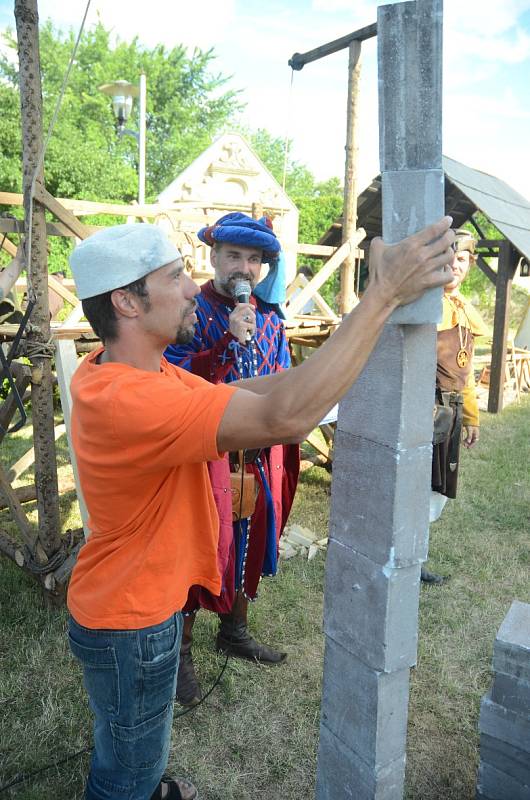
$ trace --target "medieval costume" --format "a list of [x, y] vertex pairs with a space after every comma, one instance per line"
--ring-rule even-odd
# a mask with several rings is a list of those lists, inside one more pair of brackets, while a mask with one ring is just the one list
[[486, 334], [487, 330], [479, 314], [465, 298], [458, 292], [454, 294], [443, 294], [443, 321], [438, 325], [437, 342], [436, 401], [438, 416], [443, 415], [438, 409], [447, 409], [446, 422], [435, 435], [433, 450], [432, 475], [432, 490], [450, 498], [456, 498], [460, 447], [463, 425], [479, 426], [479, 417], [473, 368], [474, 338]]
[[[194, 671], [191, 653], [194, 612], [201, 607], [217, 612], [221, 622], [216, 642], [218, 651], [270, 664], [281, 663], [287, 655], [253, 640], [247, 629], [247, 601], [255, 599], [261, 575], [276, 575], [279, 539], [289, 515], [297, 483], [299, 467], [299, 445], [277, 445], [254, 453], [231, 454], [232, 471], [236, 461], [240, 469], [235, 481], [253, 474], [258, 490], [254, 509], [248, 516], [230, 502], [235, 480], [230, 473], [229, 459], [208, 465], [220, 521], [218, 562], [223, 578], [221, 594], [217, 597], [201, 587], [192, 587], [184, 611], [188, 616], [184, 629], [176, 697], [186, 706], [198, 701], [200, 691]], [[214, 383], [225, 383], [277, 373], [290, 367], [290, 354], [282, 321], [281, 304], [285, 297], [285, 264], [278, 241], [267, 218], [255, 220], [239, 212], [224, 215], [215, 225], [200, 230], [197, 237], [212, 247], [225, 245], [229, 248], [247, 248], [260, 258], [255, 271], [260, 272], [261, 263], [269, 263], [269, 273], [253, 289], [248, 301], [255, 316], [255, 333], [243, 342], [230, 332], [230, 318], [238, 306], [229, 291], [218, 288], [216, 280], [206, 283], [197, 298], [195, 338], [188, 345], [169, 346], [165, 354], [168, 360]]]
[[[245, 468], [256, 476], [259, 486], [255, 510], [251, 518], [234, 523], [233, 551], [228, 560], [227, 588], [219, 598], [201, 590], [191, 592], [184, 610], [193, 611], [200, 606], [221, 613], [229, 612], [234, 596], [234, 590], [241, 590], [248, 599], [255, 600], [260, 577], [275, 575], [277, 570], [278, 543], [290, 511], [296, 487], [299, 467], [299, 445], [276, 445], [263, 451]], [[165, 354], [168, 360], [214, 383], [227, 383], [245, 378], [269, 375], [290, 367], [290, 355], [283, 325], [274, 307], [253, 296], [249, 299], [256, 311], [256, 336], [248, 345], [242, 345], [228, 332], [228, 316], [235, 306], [235, 301], [218, 293], [212, 280], [202, 286], [197, 299], [197, 322], [194, 340], [188, 345], [169, 346]], [[236, 549], [239, 563], [235, 565]]]

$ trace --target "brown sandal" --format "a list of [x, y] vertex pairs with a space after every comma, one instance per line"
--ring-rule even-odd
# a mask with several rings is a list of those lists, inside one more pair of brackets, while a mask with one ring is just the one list
[[[149, 800], [198, 800], [198, 793], [196, 788], [190, 781], [183, 779], [176, 779], [164, 774], [161, 780], [155, 791]], [[167, 792], [163, 794], [163, 787], [167, 787]], [[183, 795], [182, 791], [186, 791], [186, 795]]]

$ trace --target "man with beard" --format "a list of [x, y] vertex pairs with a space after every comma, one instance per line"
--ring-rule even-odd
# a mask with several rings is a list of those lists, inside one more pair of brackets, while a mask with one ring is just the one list
[[82, 491], [88, 508], [91, 534], [81, 549], [71, 577], [68, 593], [70, 647], [82, 666], [94, 722], [94, 744], [85, 800], [195, 800], [198, 791], [187, 781], [171, 779], [163, 775], [168, 759], [184, 606], [191, 586], [200, 586], [214, 595], [222, 593], [222, 573], [218, 559], [219, 519], [206, 463], [220, 461], [226, 452], [302, 441], [358, 378], [390, 314], [399, 305], [410, 302], [432, 287], [445, 285], [450, 279], [451, 218], [445, 218], [392, 247], [374, 239], [370, 254], [371, 282], [357, 308], [344, 319], [338, 331], [299, 367], [272, 375], [217, 386], [168, 363], [162, 352], [172, 342], [192, 339], [198, 286], [185, 274], [181, 255], [156, 225], [119, 225], [93, 234], [72, 252], [71, 266], [84, 313], [104, 344], [85, 358], [72, 378], [72, 439]]
[[[198, 234], [200, 240], [211, 246], [211, 263], [215, 272], [214, 278], [202, 286], [197, 301], [197, 324], [191, 344], [170, 346], [165, 353], [167, 360], [215, 383], [230, 383], [241, 379], [278, 373], [290, 367], [291, 359], [278, 301], [286, 288], [280, 244], [267, 217], [255, 220], [238, 211], [224, 216], [212, 226], [201, 229]], [[217, 651], [264, 664], [281, 664], [287, 654], [257, 641], [248, 633], [247, 620], [249, 600], [256, 600], [259, 581], [263, 575], [272, 576], [277, 572], [278, 544], [293, 501], [299, 470], [299, 445], [275, 445], [246, 457], [246, 471], [254, 474], [258, 491], [255, 509], [250, 517], [233, 522], [233, 535], [224, 560], [226, 567], [223, 593], [219, 598], [194, 587], [183, 610], [185, 614], [176, 697], [183, 706], [197, 703], [201, 695], [192, 659], [192, 638], [197, 609], [201, 607], [218, 613], [220, 622], [216, 643]], [[247, 302], [238, 302], [234, 297], [236, 284], [246, 281], [252, 291]], [[268, 277], [260, 283], [263, 263], [269, 265]], [[217, 467], [212, 479], [222, 480]], [[233, 454], [233, 468], [241, 467]], [[221, 536], [220, 547], [226, 546], [225, 538]]]
[[[437, 328], [437, 358], [434, 438], [433, 443], [432, 483], [430, 519], [432, 523], [439, 518], [447, 500], [456, 498], [461, 442], [468, 449], [474, 447], [479, 439], [479, 413], [473, 365], [474, 341], [477, 336], [487, 335], [488, 330], [479, 313], [459, 290], [475, 260], [474, 252], [476, 241], [471, 233], [465, 229], [457, 229], [455, 233], [454, 255], [451, 263], [452, 279], [444, 288], [442, 321]], [[421, 567], [421, 581], [428, 584], [443, 584], [448, 578]]]

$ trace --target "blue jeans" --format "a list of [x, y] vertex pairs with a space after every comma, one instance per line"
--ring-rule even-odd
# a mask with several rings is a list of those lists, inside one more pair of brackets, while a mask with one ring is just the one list
[[160, 781], [168, 760], [182, 629], [182, 614], [178, 612], [162, 623], [151, 627], [135, 630], [109, 630], [89, 629], [79, 625], [70, 616], [69, 625], [69, 641], [72, 652], [82, 665], [85, 685], [94, 717], [94, 747], [85, 795], [86, 800], [149, 800]]

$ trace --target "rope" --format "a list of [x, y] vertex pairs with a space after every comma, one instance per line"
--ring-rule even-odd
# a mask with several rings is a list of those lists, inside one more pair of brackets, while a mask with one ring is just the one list
[[34, 340], [25, 339], [24, 354], [28, 359], [41, 358], [53, 358], [55, 354], [55, 348], [53, 340], [53, 337], [50, 337], [47, 342], [38, 342]]
[[[284, 146], [284, 160], [282, 182], [282, 189], [285, 194], [286, 177], [289, 149], [289, 137], [291, 113], [291, 102], [295, 70], [291, 68], [291, 73], [287, 98], [287, 104], [286, 127]], [[284, 214], [284, 211], [282, 207], [282, 218]]]
[[67, 86], [72, 66], [74, 61], [89, 9], [92, 0], [87, 0], [87, 4], [78, 34], [56, 104], [43, 146], [39, 155], [31, 184], [30, 193], [30, 199], [28, 224], [27, 251], [27, 275], [28, 297], [34, 301], [35, 295], [31, 281], [32, 230], [33, 211], [35, 187], [38, 174], [43, 165], [45, 155], [59, 112]]

